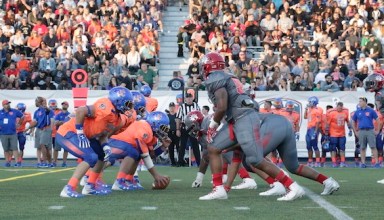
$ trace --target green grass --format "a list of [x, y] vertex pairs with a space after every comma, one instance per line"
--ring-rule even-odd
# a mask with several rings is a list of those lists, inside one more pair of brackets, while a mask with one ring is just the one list
[[[150, 189], [152, 179], [148, 172], [140, 172], [140, 178], [146, 190], [127, 192], [114, 192], [110, 195], [104, 196], [91, 196], [81, 199], [60, 198], [59, 193], [72, 173], [72, 170], [31, 177], [1, 183], [1, 179], [42, 172], [37, 169], [23, 168], [23, 171], [13, 172], [8, 172], [0, 168], [0, 219], [128, 219], [276, 219], [317, 219], [322, 220], [333, 219], [331, 215], [321, 208], [309, 198], [305, 197], [293, 202], [278, 202], [274, 196], [266, 198], [258, 196], [259, 192], [267, 190], [268, 186], [259, 178], [255, 177], [258, 184], [258, 190], [248, 190], [230, 191], [228, 200], [216, 201], [199, 201], [198, 197], [204, 195], [210, 191], [210, 176], [207, 174], [202, 188], [192, 189], [191, 184], [196, 174], [196, 168], [182, 168], [158, 167], [160, 173], [171, 176], [173, 180], [177, 179], [181, 181], [172, 181], [168, 189], [161, 191], [154, 191]], [[384, 186], [376, 183], [378, 179], [384, 178], [384, 172], [380, 169], [358, 169], [352, 168], [342, 169], [320, 168], [319, 170], [325, 174], [331, 176], [340, 181], [341, 189], [333, 195], [323, 198], [355, 219], [382, 219], [381, 209], [382, 209], [381, 201], [383, 197]], [[294, 177], [300, 184], [318, 194], [324, 188], [318, 183], [298, 177]], [[111, 184], [118, 168], [114, 167], [105, 172], [105, 179]], [[144, 206], [154, 206], [159, 208], [154, 211], [140, 209]], [[60, 210], [49, 210], [49, 206], [65, 206]], [[249, 210], [235, 210], [234, 207], [243, 207], [249, 207]], [[60, 170], [60, 168], [50, 170]]]

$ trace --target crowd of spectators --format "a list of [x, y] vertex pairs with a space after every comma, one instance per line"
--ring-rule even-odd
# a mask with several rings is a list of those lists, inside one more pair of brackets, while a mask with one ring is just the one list
[[144, 84], [157, 88], [157, 74], [147, 70], [154, 68], [159, 61], [158, 54], [160, 47], [158, 39], [163, 30], [162, 25], [162, 12], [165, 6], [163, 0], [88, 0], [8, 0], [3, 2], [0, 12], [0, 89], [71, 89], [74, 85], [70, 78], [73, 70], [81, 68], [88, 72], [88, 82], [84, 85], [92, 89], [108, 89], [117, 85], [122, 85], [130, 89], [139, 87]]
[[182, 42], [190, 51], [190, 56], [196, 61], [189, 67], [187, 86], [199, 85], [199, 68], [193, 67], [204, 54], [214, 51], [222, 54], [225, 58], [228, 70], [239, 77], [247, 90], [258, 91], [272, 90], [281, 91], [363, 91], [363, 81], [371, 73], [383, 73], [382, 44], [384, 40], [384, 6], [381, 1], [369, 0], [364, 1], [352, 0], [315, 0], [311, 1], [299, 0], [236, 0], [228, 1], [190, 0], [191, 17], [186, 20], [178, 36], [178, 43]]

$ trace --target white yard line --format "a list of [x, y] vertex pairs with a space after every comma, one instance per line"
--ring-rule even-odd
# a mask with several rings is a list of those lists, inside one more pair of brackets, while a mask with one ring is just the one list
[[328, 202], [320, 196], [316, 194], [310, 190], [304, 187], [303, 187], [305, 191], [307, 196], [314, 202], [324, 209], [332, 216], [336, 219], [339, 220], [353, 220], [353, 218], [349, 216], [344, 212], [335, 206]]

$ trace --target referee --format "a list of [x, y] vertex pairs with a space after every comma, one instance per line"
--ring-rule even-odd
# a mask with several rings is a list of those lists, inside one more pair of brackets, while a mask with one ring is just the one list
[[197, 110], [200, 111], [200, 109], [197, 103], [192, 101], [194, 100], [193, 95], [187, 92], [185, 100], [185, 103], [181, 104], [179, 107], [178, 113], [176, 115], [176, 134], [181, 140], [179, 152], [179, 156], [178, 160], [179, 166], [187, 166], [187, 165], [184, 159], [185, 151], [186, 146], [189, 139], [190, 144], [191, 144], [196, 161], [199, 166], [200, 162], [200, 151], [198, 142], [196, 138], [189, 136], [188, 132], [186, 131], [184, 121], [185, 117], [189, 112]]
[[[353, 126], [355, 133], [359, 140], [361, 149], [361, 161], [360, 168], [366, 168], [365, 160], [366, 158], [366, 153], [367, 143], [371, 147], [372, 156], [377, 163], [378, 160], [378, 153], [376, 147], [376, 133], [375, 135], [373, 120], [377, 120], [378, 116], [375, 110], [367, 106], [367, 97], [359, 97], [359, 103], [360, 109], [357, 109], [354, 114], [352, 120], [354, 121]], [[377, 164], [375, 166], [379, 167], [379, 165]], [[356, 123], [358, 126], [357, 128]]]

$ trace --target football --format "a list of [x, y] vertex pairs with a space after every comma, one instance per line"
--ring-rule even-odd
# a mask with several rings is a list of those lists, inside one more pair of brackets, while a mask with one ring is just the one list
[[167, 176], [166, 178], [167, 180], [165, 184], [161, 184], [161, 183], [155, 181], [154, 183], [153, 181], [152, 188], [154, 190], [163, 190], [167, 188], [170, 182], [170, 177]]

